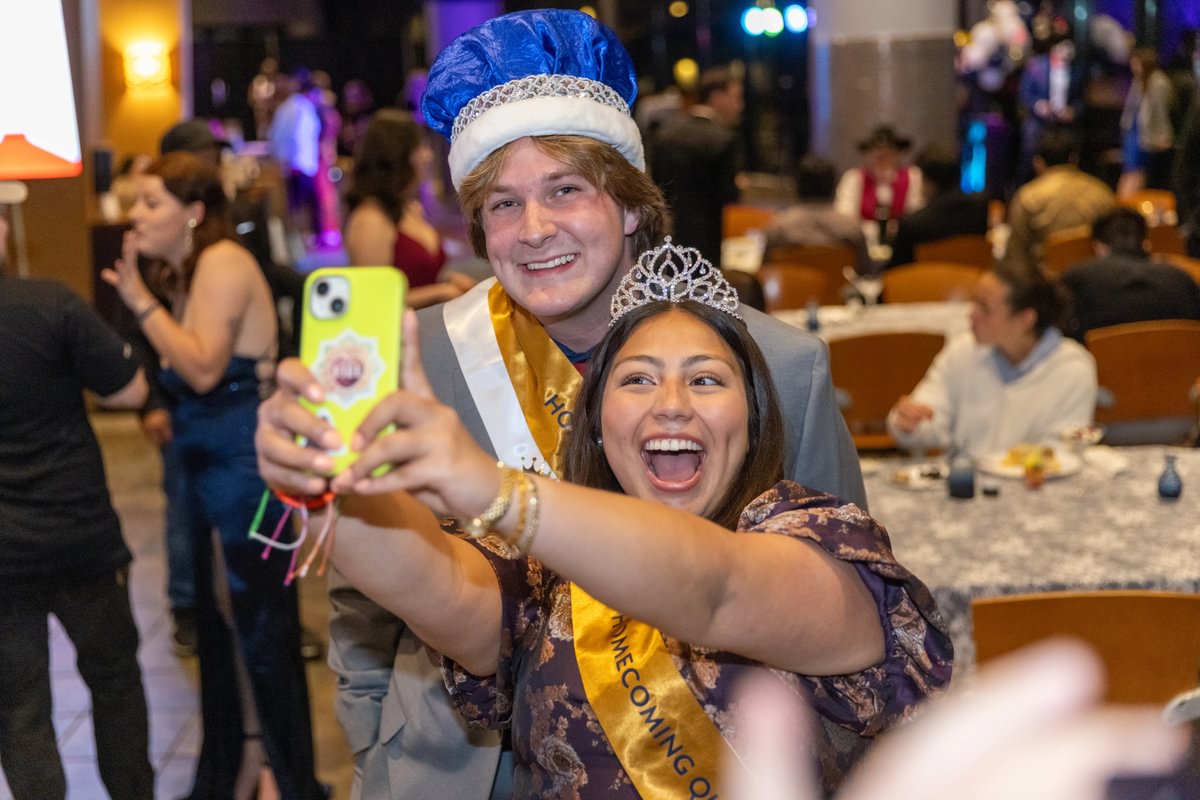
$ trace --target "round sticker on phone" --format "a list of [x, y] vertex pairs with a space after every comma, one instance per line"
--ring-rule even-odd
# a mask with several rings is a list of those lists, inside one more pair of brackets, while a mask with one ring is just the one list
[[316, 377], [328, 400], [347, 408], [360, 399], [371, 397], [375, 393], [376, 384], [385, 367], [375, 340], [359, 336], [347, 330], [334, 339], [321, 343], [314, 367]]

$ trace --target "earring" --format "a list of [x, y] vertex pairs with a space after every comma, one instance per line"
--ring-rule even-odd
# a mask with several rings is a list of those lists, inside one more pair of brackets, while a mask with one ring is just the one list
[[596, 446], [602, 448], [603, 446], [603, 440], [601, 436], [596, 436], [595, 441]]
[[194, 231], [198, 224], [196, 218], [190, 218], [187, 222], [187, 226], [185, 232], [185, 249], [190, 254], [193, 247], [193, 243]]

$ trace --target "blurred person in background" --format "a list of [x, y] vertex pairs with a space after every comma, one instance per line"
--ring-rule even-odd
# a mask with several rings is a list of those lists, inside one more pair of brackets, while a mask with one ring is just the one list
[[[202, 535], [193, 542], [198, 657], [200, 664], [203, 737], [191, 800], [243, 800], [255, 790], [264, 753], [283, 800], [323, 800], [328, 795], [315, 779], [307, 684], [301, 652], [296, 586], [283, 584], [289, 567], [285, 559], [261, 559], [261, 546], [247, 536], [266, 489], [254, 467], [253, 437], [261, 390], [271, 384], [277, 353], [276, 317], [268, 285], [250, 253], [239, 245], [227, 213], [227, 200], [216, 171], [193, 154], [178, 151], [160, 157], [144, 176], [120, 259], [101, 275], [117, 292], [162, 360], [161, 383], [170, 400], [173, 443], [183, 468], [187, 503], [217, 532], [220, 552], [214, 552], [214, 536]], [[272, 531], [284, 511], [281, 503], [272, 497], [264, 506], [263, 527]], [[254, 716], [243, 710], [239, 662], [244, 664], [252, 691]], [[150, 282], [158, 288], [152, 292], [138, 267], [139, 254], [151, 259]], [[227, 620], [217, 598], [228, 593], [231, 618]], [[249, 729], [246, 721], [256, 716], [262, 729]]]
[[1170, 174], [1175, 135], [1172, 119], [1175, 100], [1171, 81], [1159, 66], [1157, 52], [1149, 48], [1138, 48], [1130, 55], [1129, 66], [1132, 77], [1121, 118], [1123, 166], [1117, 193], [1124, 198], [1143, 188], [1166, 189], [1170, 187]]
[[321, 167], [320, 143], [322, 128], [321, 106], [323, 91], [312, 79], [312, 74], [304, 68], [291, 77], [296, 89], [275, 109], [268, 133], [269, 150], [272, 157], [279, 163], [285, 185], [289, 214], [289, 228], [293, 238], [293, 258], [303, 255], [305, 248], [317, 246], [322, 224], [316, 188], [316, 179]]
[[666, 117], [650, 142], [647, 158], [655, 183], [661, 188], [671, 211], [671, 231], [675, 243], [697, 248], [720, 267], [723, 208], [741, 197], [737, 177], [741, 167], [737, 131], [745, 105], [743, 82], [727, 67], [716, 67], [704, 71], [700, 76], [696, 90], [696, 103], [681, 113]]
[[1117, 208], [1097, 218], [1092, 227], [1092, 244], [1096, 258], [1070, 267], [1062, 276], [1062, 282], [1072, 296], [1072, 317], [1064, 332], [1082, 343], [1091, 329], [1132, 322], [1177, 319], [1200, 320], [1200, 287], [1187, 272], [1171, 265], [1150, 260], [1147, 244], [1147, 226], [1144, 216], [1134, 209]]
[[391, 265], [404, 272], [408, 280], [407, 304], [415, 308], [421, 308], [457, 297], [475, 284], [473, 279], [460, 273], [442, 270], [447, 260], [439, 233], [426, 218], [420, 196], [421, 183], [428, 180], [434, 154], [425, 140], [426, 130], [415, 123], [411, 115], [398, 109], [383, 109], [373, 115], [359, 144], [347, 201], [348, 211], [344, 241], [350, 265]]
[[855, 265], [858, 272], [864, 274], [870, 272], [872, 267], [862, 229], [856, 216], [848, 216], [834, 207], [834, 195], [837, 178], [834, 165], [828, 159], [810, 153], [797, 161], [795, 168], [795, 179], [798, 202], [777, 212], [764, 231], [767, 247], [785, 245], [810, 246], [849, 246], [856, 252]]
[[915, 262], [917, 245], [965, 235], [985, 235], [988, 230], [988, 199], [983, 193], [967, 194], [961, 190], [961, 166], [956, 152], [945, 145], [933, 144], [924, 148], [917, 157], [915, 164], [923, 176], [924, 206], [900, 219], [893, 245], [889, 267]]
[[857, 145], [863, 159], [860, 165], [846, 170], [838, 182], [835, 198], [835, 207], [841, 213], [859, 220], [870, 249], [878, 245], [890, 245], [900, 219], [906, 214], [919, 208], [923, 200], [921, 172], [915, 167], [905, 164], [903, 158], [912, 145], [911, 140], [898, 134], [890, 125], [879, 125]]
[[1072, 132], [1064, 128], [1052, 128], [1042, 133], [1034, 159], [1034, 167], [1037, 177], [1020, 188], [1009, 203], [1008, 212], [1009, 235], [1005, 257], [1035, 269], [1040, 268], [1046, 237], [1055, 232], [1091, 224], [1098, 216], [1112, 208], [1116, 202], [1115, 195], [1105, 183], [1078, 168], [1078, 140]]
[[0, 747], [0, 763], [14, 800], [65, 800], [68, 788], [53, 724], [48, 617], [54, 614], [74, 647], [76, 669], [90, 692], [92, 727], [101, 778], [112, 800], [153, 800], [154, 775], [150, 760], [147, 704], [137, 654], [139, 638], [130, 603], [128, 582], [131, 557], [110, 499], [100, 448], [88, 418], [83, 391], [88, 390], [103, 407], [133, 409], [140, 406], [148, 393], [144, 375], [130, 349], [81, 298], [54, 281], [13, 279], [3, 275], [9, 223], [0, 215]]
[[1074, 125], [1077, 117], [1082, 110], [1084, 78], [1076, 57], [1076, 50], [1069, 31], [1064, 24], [1061, 30], [1053, 33], [1046, 51], [1028, 60], [1022, 73], [1019, 88], [1019, 96], [1023, 117], [1021, 125], [1021, 145], [1017, 173], [1017, 186], [1022, 185], [1034, 177], [1033, 160], [1041, 134], [1050, 127]]
[[912, 393], [901, 397], [888, 414], [887, 428], [902, 448], [923, 450], [963, 447], [972, 458], [992, 455], [1022, 443], [1036, 443], [1059, 436], [1066, 427], [1092, 423], [1097, 390], [1095, 359], [1078, 343], [1063, 337], [1059, 327], [1065, 310], [1065, 292], [1038, 271], [1011, 263], [1001, 263], [978, 279], [971, 312], [971, 330], [949, 340]]

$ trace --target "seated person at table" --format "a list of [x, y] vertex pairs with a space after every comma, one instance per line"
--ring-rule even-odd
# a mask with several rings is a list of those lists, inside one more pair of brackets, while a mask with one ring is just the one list
[[[730, 713], [733, 683], [748, 673], [772, 674], [820, 715], [827, 729], [816, 745], [827, 785], [835, 784], [861, 744], [913, 714], [920, 699], [940, 693], [950, 679], [951, 645], [928, 588], [894, 560], [885, 530], [855, 505], [782, 479], [782, 450], [755, 443], [783, 441], [781, 412], [763, 356], [740, 318], [736, 293], [697, 251], [668, 244], [643, 255], [614, 296], [612, 324], [585, 377], [563, 457], [563, 482], [503, 467], [476, 445], [453, 411], [435, 400], [421, 367], [414, 316], [407, 319], [404, 387], [375, 407], [356, 436], [361, 459], [332, 484], [341, 493], [412, 492], [439, 513], [462, 519], [475, 539], [444, 535], [430, 512], [400, 493], [348, 498], [371, 524], [339, 532], [332, 556], [339, 570], [366, 594], [405, 619], [444, 658], [445, 682], [460, 712], [474, 725], [511, 729], [516, 766], [514, 798], [704, 796], [716, 788], [722, 755], [737, 744]], [[368, 477], [385, 463], [393, 469], [381, 477]]]
[[819, 156], [810, 154], [797, 161], [795, 177], [798, 202], [778, 212], [764, 230], [767, 246], [848, 246], [856, 250], [855, 265], [858, 271], [864, 274], [872, 270], [865, 239], [857, 218], [842, 213], [833, 207], [836, 174], [833, 163]]
[[985, 235], [988, 229], [988, 199], [983, 193], [966, 194], [961, 189], [961, 167], [956, 153], [946, 146], [934, 144], [924, 148], [917, 158], [916, 165], [923, 175], [924, 206], [900, 219], [888, 267], [908, 264], [916, 261], [916, 245], [966, 235]]
[[971, 314], [971, 332], [960, 334], [947, 343], [911, 395], [901, 397], [888, 415], [887, 427], [901, 447], [913, 449], [946, 448], [961, 443], [974, 458], [1002, 451], [1021, 443], [1034, 443], [1057, 437], [1066, 427], [1092, 423], [1098, 382], [1094, 359], [1079, 343], [1063, 337], [1057, 325], [1065, 309], [1063, 290], [1038, 272], [1007, 261], [981, 276], [976, 287]]
[[862, 163], [844, 172], [836, 187], [835, 206], [841, 213], [859, 219], [869, 246], [889, 244], [895, 233], [898, 220], [906, 214], [920, 207], [923, 197], [921, 172], [916, 167], [904, 164], [903, 155], [911, 146], [911, 140], [898, 135], [891, 126], [882, 125], [875, 128], [867, 138], [859, 142], [858, 148], [863, 155]]
[[1098, 218], [1092, 229], [1092, 246], [1097, 258], [1073, 266], [1064, 273], [1062, 281], [1073, 297], [1073, 315], [1065, 333], [1083, 343], [1088, 331], [1096, 328], [1138, 321], [1181, 319], [1200, 320], [1200, 288], [1188, 273], [1169, 264], [1150, 261], [1146, 246], [1147, 226], [1143, 215], [1133, 209], [1117, 208]]
[[1046, 238], [1053, 233], [1091, 224], [1097, 218], [1116, 204], [1115, 195], [1105, 183], [1078, 168], [1079, 145], [1076, 137], [1068, 130], [1055, 128], [1045, 131], [1039, 139], [1034, 159], [1034, 170], [1038, 177], [1019, 188], [1008, 207], [1009, 238], [1007, 242], [1006, 258], [1032, 267], [1041, 265]]

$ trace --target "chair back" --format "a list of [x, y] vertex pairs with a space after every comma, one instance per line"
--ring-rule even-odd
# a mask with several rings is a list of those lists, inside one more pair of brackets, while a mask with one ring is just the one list
[[922, 302], [937, 302], [955, 299], [965, 300], [970, 297], [976, 283], [985, 270], [978, 266], [946, 262], [928, 262], [897, 267], [884, 271], [883, 276], [883, 299], [889, 303]]
[[834, 276], [827, 270], [789, 262], [772, 262], [764, 265], [758, 272], [758, 279], [762, 287], [765, 309], [768, 314], [781, 310], [803, 308], [813, 299], [820, 305], [837, 304], [841, 302], [840, 287], [843, 281], [840, 275]]
[[947, 262], [977, 266], [986, 269], [992, 266], [994, 259], [992, 245], [984, 235], [962, 235], [931, 242], [917, 244], [915, 248], [916, 263], [935, 262]]
[[[1089, 330], [1084, 339], [1096, 361], [1098, 382], [1102, 392], [1096, 408], [1096, 422], [1110, 427], [1105, 441], [1124, 444], [1145, 443], [1177, 443], [1184, 438], [1196, 421], [1195, 401], [1191, 396], [1191, 390], [1200, 374], [1200, 321], [1168, 320], [1130, 323]], [[1118, 435], [1136, 429], [1132, 423], [1141, 424], [1147, 431], [1130, 438]]]
[[728, 204], [723, 207], [722, 216], [722, 238], [728, 238], [745, 235], [749, 230], [762, 230], [770, 223], [774, 216], [774, 210], [769, 208], [744, 204]]
[[1161, 189], [1140, 189], [1124, 197], [1118, 198], [1118, 204], [1124, 207], [1139, 211], [1147, 220], [1150, 225], [1157, 225], [1169, 220], [1173, 220], [1177, 207], [1176, 196], [1172, 191]]
[[1106, 667], [1108, 678], [1107, 698], [1110, 702], [1163, 704], [1177, 693], [1195, 688], [1200, 681], [1200, 594], [1137, 590], [1102, 590], [1090, 591], [1053, 592], [973, 599], [972, 612], [976, 660], [980, 664], [1049, 636], [1066, 635], [1077, 637], [1095, 648]]
[[1150, 252], [1154, 254], [1186, 255], [1186, 241], [1178, 227], [1173, 224], [1161, 224], [1147, 228], [1147, 236]]
[[844, 267], [849, 266], [856, 269], [858, 256], [855, 248], [849, 245], [818, 246], [798, 245], [777, 245], [768, 247], [764, 255], [764, 263], [781, 261], [828, 269], [839, 275]]
[[915, 388], [944, 344], [944, 335], [925, 332], [892, 332], [869, 334], [836, 339], [829, 343], [831, 377], [844, 418], [857, 448], [861, 450], [892, 449], [897, 443], [886, 431], [886, 417], [898, 398]]
[[1068, 267], [1095, 257], [1091, 241], [1091, 227], [1084, 225], [1053, 232], [1046, 237], [1043, 255], [1043, 269], [1052, 276], [1061, 275]]

